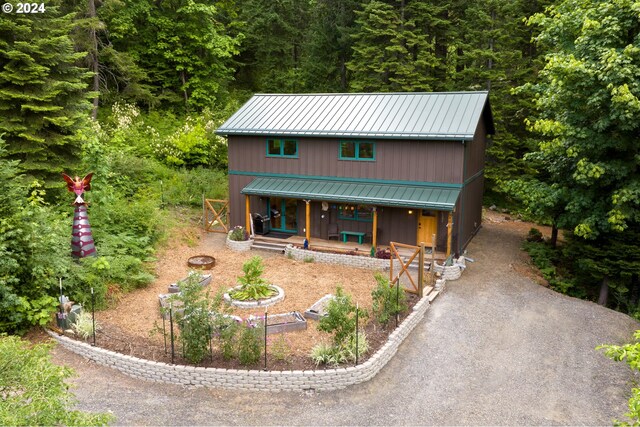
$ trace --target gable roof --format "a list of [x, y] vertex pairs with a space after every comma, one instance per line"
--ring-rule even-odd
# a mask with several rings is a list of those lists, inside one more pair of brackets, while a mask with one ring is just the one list
[[293, 94], [256, 94], [215, 131], [220, 135], [267, 135], [297, 137], [330, 137], [441, 140], [472, 140], [480, 119], [485, 121], [487, 133], [494, 134], [495, 130], [487, 91], [475, 92], [411, 93]]

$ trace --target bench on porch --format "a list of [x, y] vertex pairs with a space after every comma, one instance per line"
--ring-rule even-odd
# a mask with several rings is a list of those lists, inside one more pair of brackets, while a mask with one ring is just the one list
[[340, 234], [342, 235], [342, 239], [343, 243], [348, 241], [348, 236], [356, 236], [358, 239], [358, 243], [361, 244], [363, 243], [363, 240], [365, 236], [365, 232], [347, 231], [341, 231]]

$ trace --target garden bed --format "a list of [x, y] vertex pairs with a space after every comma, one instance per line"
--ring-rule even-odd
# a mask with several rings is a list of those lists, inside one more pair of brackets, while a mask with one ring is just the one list
[[[157, 273], [158, 279], [147, 288], [137, 290], [122, 297], [116, 307], [95, 314], [102, 328], [97, 335], [97, 346], [134, 356], [170, 363], [171, 357], [169, 352], [165, 353], [163, 334], [163, 321], [159, 313], [158, 294], [165, 293], [167, 285], [185, 277], [188, 272], [185, 261], [188, 257], [204, 253], [215, 253], [217, 273], [208, 288], [211, 292], [224, 291], [236, 283], [236, 278], [242, 271], [242, 264], [253, 255], [259, 254], [265, 258], [265, 279], [282, 287], [286, 294], [286, 299], [269, 308], [269, 314], [287, 313], [295, 311], [303, 312], [326, 294], [335, 293], [336, 285], [340, 285], [360, 306], [371, 310], [371, 292], [375, 285], [372, 270], [292, 260], [277, 254], [254, 251], [247, 253], [233, 252], [225, 247], [225, 236], [217, 234], [201, 235], [197, 245], [193, 247], [177, 242], [170, 242], [169, 249], [158, 255]], [[312, 346], [321, 341], [330, 339], [326, 334], [317, 330], [315, 321], [309, 321], [306, 330], [269, 336], [268, 370], [305, 370], [317, 368], [309, 356]], [[395, 324], [385, 329], [371, 321], [365, 327], [370, 349], [363, 361], [385, 343]], [[217, 347], [218, 343], [214, 339], [214, 357], [206, 360], [200, 366], [235, 368], [261, 368], [262, 361], [256, 366], [240, 366], [236, 360], [224, 361]], [[233, 309], [232, 313], [245, 319], [250, 315], [258, 316], [265, 315], [263, 310]], [[175, 363], [186, 363], [181, 357], [181, 348], [177, 345]], [[417, 297], [409, 295], [409, 307], [417, 303]], [[277, 340], [278, 354], [272, 352]], [[165, 320], [164, 328], [168, 332], [169, 322]], [[402, 317], [411, 312], [410, 308]]]

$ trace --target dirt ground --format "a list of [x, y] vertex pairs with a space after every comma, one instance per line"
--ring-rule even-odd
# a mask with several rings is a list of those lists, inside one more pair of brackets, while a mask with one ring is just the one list
[[[215, 257], [216, 263], [212, 269], [204, 272], [213, 274], [212, 282], [207, 287], [211, 295], [225, 291], [236, 285], [236, 277], [242, 274], [242, 264], [255, 255], [263, 256], [265, 269], [264, 277], [268, 282], [280, 286], [285, 292], [285, 300], [268, 308], [269, 315], [297, 311], [301, 314], [326, 294], [335, 294], [336, 286], [341, 286], [361, 308], [371, 311], [371, 292], [376, 283], [371, 270], [319, 263], [310, 263], [289, 259], [277, 252], [252, 250], [247, 252], [233, 252], [225, 246], [225, 234], [204, 232], [196, 226], [181, 228], [157, 255], [156, 280], [146, 288], [136, 290], [121, 297], [117, 304], [110, 308], [96, 313], [98, 325], [97, 345], [126, 354], [158, 361], [170, 361], [170, 356], [165, 351], [162, 320], [159, 309], [158, 295], [167, 293], [169, 285], [187, 276], [190, 270], [186, 262], [190, 256], [209, 255]], [[270, 369], [311, 369], [316, 367], [308, 356], [313, 346], [320, 341], [328, 341], [328, 334], [318, 331], [314, 320], [308, 320], [307, 330], [283, 334], [283, 339], [274, 334], [269, 337], [269, 341], [279, 340], [279, 347], [284, 349], [287, 357], [282, 360], [272, 360]], [[370, 322], [366, 330], [371, 350], [369, 355], [385, 342], [390, 330], [384, 330]], [[202, 366], [237, 367], [235, 361], [224, 361], [214, 347], [214, 358], [203, 362]], [[245, 319], [250, 315], [259, 316], [264, 315], [264, 308], [248, 309], [233, 308], [233, 313]], [[181, 351], [178, 347], [176, 363], [181, 363]], [[411, 306], [418, 300], [414, 297], [410, 297]], [[163, 327], [167, 334], [169, 326], [167, 321]]]

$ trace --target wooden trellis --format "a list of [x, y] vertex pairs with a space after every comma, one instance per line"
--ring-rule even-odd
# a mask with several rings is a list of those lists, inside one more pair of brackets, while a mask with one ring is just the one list
[[206, 232], [213, 232], [228, 233], [229, 229], [229, 204], [228, 200], [208, 199], [203, 198], [203, 222]]
[[[403, 274], [407, 277], [412, 287], [406, 291], [417, 294], [421, 297], [423, 296], [424, 280], [424, 260], [425, 248], [423, 244], [416, 246], [394, 242], [390, 242], [391, 257], [390, 262], [390, 277], [391, 285], [400, 285], [400, 279]], [[408, 270], [410, 264], [411, 264], [417, 255], [419, 257], [418, 278], [418, 282], [417, 285]], [[397, 248], [401, 248], [410, 249], [413, 253], [406, 262], [402, 258], [398, 252]], [[401, 263], [401, 270], [394, 278], [394, 271], [393, 266], [395, 258]]]

